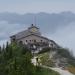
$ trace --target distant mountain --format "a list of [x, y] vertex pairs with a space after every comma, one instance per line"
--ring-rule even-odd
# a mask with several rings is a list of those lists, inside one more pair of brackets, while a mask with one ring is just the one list
[[25, 25], [29, 25], [33, 23], [34, 23], [36, 17], [36, 22], [37, 26], [41, 27], [41, 28], [45, 33], [45, 29], [43, 28], [45, 28], [50, 32], [52, 32], [50, 33], [57, 31], [55, 30], [59, 28], [57, 27], [62, 27], [67, 25], [73, 22], [75, 22], [75, 14], [71, 12], [64, 12], [60, 13], [56, 14], [58, 13], [53, 13], [51, 14], [42, 12], [34, 14], [34, 13], [20, 14], [15, 13], [11, 13], [5, 12], [7, 13], [0, 13], [0, 21], [6, 21], [11, 24], [16, 24]]

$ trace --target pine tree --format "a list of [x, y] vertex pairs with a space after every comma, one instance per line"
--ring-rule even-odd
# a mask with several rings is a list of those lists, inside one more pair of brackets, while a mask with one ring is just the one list
[[7, 41], [6, 48], [6, 52], [10, 51], [9, 50], [9, 45]]
[[1, 45], [0, 48], [0, 55], [1, 53], [2, 49], [1, 51]]

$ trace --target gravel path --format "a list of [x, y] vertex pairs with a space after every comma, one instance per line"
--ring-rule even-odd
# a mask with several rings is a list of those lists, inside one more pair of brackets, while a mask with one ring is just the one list
[[[46, 68], [51, 69], [58, 72], [60, 75], [75, 75], [71, 73], [67, 70], [63, 70], [60, 68], [55, 67], [55, 68], [44, 66], [42, 65], [40, 66]], [[37, 63], [36, 58], [38, 57], [34, 57], [31, 61], [32, 61], [32, 62], [36, 67]]]
[[60, 75], [73, 75], [73, 74], [66, 70], [62, 70], [61, 68], [49, 68], [51, 69], [58, 72]]

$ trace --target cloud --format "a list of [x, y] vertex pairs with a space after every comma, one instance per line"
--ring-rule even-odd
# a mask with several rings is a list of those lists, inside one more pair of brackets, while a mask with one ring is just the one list
[[9, 37], [12, 35], [17, 33], [18, 32], [25, 30], [29, 25], [29, 24], [33, 23], [33, 18], [36, 14], [37, 20], [37, 26], [39, 26], [41, 30], [42, 33], [46, 36], [53, 40], [55, 40], [55, 42], [56, 42], [60, 45], [64, 47], [68, 47], [68, 48], [72, 49], [72, 50], [74, 53], [75, 55], [75, 45], [74, 47], [75, 43], [75, 14], [70, 12], [64, 12], [62, 13], [56, 14], [52, 13], [54, 14], [43, 13], [31, 14], [27, 14], [21, 15], [13, 13], [0, 13], [0, 43], [1, 45], [7, 41], [7, 40], [11, 40], [10, 39]]
[[58, 44], [64, 47], [66, 47], [73, 51], [73, 52], [75, 56], [75, 22], [73, 22], [68, 25], [62, 28], [62, 27], [57, 30], [54, 34], [52, 34], [49, 36], [48, 37], [55, 40]]
[[27, 27], [23, 25], [22, 26], [18, 24], [10, 24], [6, 21], [0, 21], [0, 45], [1, 45], [10, 39], [10, 36], [20, 31], [25, 29]]

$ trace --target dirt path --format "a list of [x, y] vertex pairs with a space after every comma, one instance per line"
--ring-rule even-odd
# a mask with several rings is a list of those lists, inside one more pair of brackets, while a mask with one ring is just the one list
[[[60, 75], [75, 75], [71, 73], [67, 70], [63, 70], [60, 68], [55, 67], [55, 68], [44, 66], [42, 65], [40, 66], [46, 68], [51, 69], [58, 72]], [[37, 63], [36, 58], [38, 57], [34, 57], [32, 60], [32, 62], [36, 67]]]
[[67, 70], [63, 70], [60, 68], [56, 68], [55, 66], [55, 68], [44, 66], [42, 67], [46, 68], [51, 69], [58, 72], [60, 75], [75, 75], [71, 73]]

